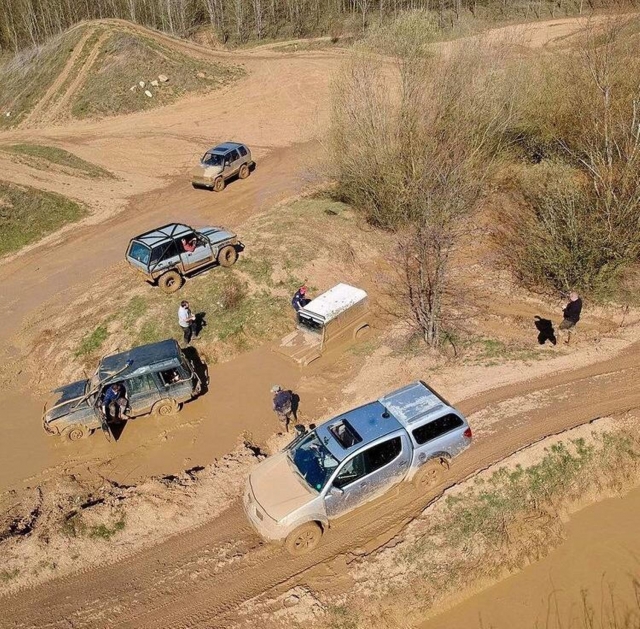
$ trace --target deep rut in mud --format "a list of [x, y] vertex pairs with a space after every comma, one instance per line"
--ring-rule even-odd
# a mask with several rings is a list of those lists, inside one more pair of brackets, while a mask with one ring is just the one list
[[[331, 573], [331, 561], [340, 555], [359, 556], [372, 552], [400, 533], [402, 527], [421, 512], [430, 498], [417, 496], [407, 486], [402, 485], [396, 490], [339, 521], [327, 532], [319, 549], [306, 557], [290, 558], [282, 548], [262, 544], [246, 523], [239, 501], [218, 518], [205, 525], [113, 565], [90, 570], [3, 599], [4, 619], [7, 627], [169, 627], [174, 628], [225, 627], [237, 613], [239, 605], [269, 590], [273, 593], [304, 583], [314, 586], [311, 568], [324, 563]], [[500, 439], [479, 436], [470, 449], [453, 463], [446, 486], [453, 484], [548, 435], [558, 433], [595, 418], [640, 406], [640, 391], [636, 386], [640, 373], [635, 357], [637, 350], [635, 346], [614, 360], [483, 394], [461, 402], [459, 406], [467, 412], [533, 391], [549, 392], [547, 398], [538, 408], [514, 416], [499, 424]], [[446, 488], [444, 484], [431, 494], [432, 499]]]

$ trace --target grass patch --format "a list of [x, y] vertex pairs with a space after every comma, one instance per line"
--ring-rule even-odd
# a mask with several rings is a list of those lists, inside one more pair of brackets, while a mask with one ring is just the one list
[[36, 189], [26, 186], [21, 186], [0, 181], [0, 255], [16, 250], [41, 238], [46, 235], [55, 231], [64, 225], [78, 220], [87, 214], [86, 208], [76, 202], [61, 195]]
[[90, 163], [61, 148], [43, 145], [31, 144], [18, 144], [14, 145], [4, 146], [0, 150], [25, 158], [24, 160], [28, 165], [41, 170], [48, 170], [53, 164], [64, 168], [68, 168], [89, 178], [113, 178], [113, 175], [108, 171], [100, 167]]
[[9, 570], [4, 569], [0, 571], [0, 581], [6, 583], [12, 580], [18, 576], [20, 571], [17, 567], [13, 569]]
[[104, 524], [89, 527], [88, 532], [88, 537], [93, 538], [108, 540], [125, 528], [125, 519], [118, 520], [112, 527], [110, 527]]
[[[222, 87], [242, 76], [245, 72], [240, 67], [211, 62], [200, 61], [146, 37], [114, 30], [103, 46], [85, 82], [71, 104], [71, 113], [73, 117], [82, 119], [125, 114], [169, 104], [187, 93], [202, 93]], [[169, 76], [169, 81], [154, 87], [149, 83], [161, 74]], [[139, 81], [145, 81], [145, 88], [139, 88]], [[147, 89], [152, 93], [151, 99], [144, 94]], [[197, 76], [204, 73], [204, 79]]]
[[106, 325], [100, 325], [92, 332], [83, 338], [83, 339], [75, 354], [78, 357], [83, 357], [91, 355], [100, 348], [108, 337], [108, 331]]
[[25, 118], [63, 69], [70, 55], [82, 34], [82, 29], [75, 29], [52, 39], [43, 45], [22, 51], [0, 66], [0, 120], [0, 129], [16, 126]]

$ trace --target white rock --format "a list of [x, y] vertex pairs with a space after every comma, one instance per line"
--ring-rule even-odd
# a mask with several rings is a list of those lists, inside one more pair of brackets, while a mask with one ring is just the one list
[[169, 81], [169, 77], [165, 75], [162, 74], [158, 76], [158, 80], [163, 83], [165, 83]]
[[143, 88], [145, 87], [145, 83], [144, 81], [140, 81], [139, 84], [140, 87]]
[[133, 85], [130, 89], [130, 91], [134, 92], [135, 91], [137, 86], [135, 85]]
[[203, 72], [198, 72], [196, 76], [198, 77], [196, 78], [206, 78], [206, 74]]
[[6, 117], [10, 117], [11, 116], [11, 112], [6, 112]]
[[152, 93], [148, 90], [144, 90], [146, 91], [144, 92], [146, 96], [150, 98], [152, 97]]
[[159, 84], [157, 80], [153, 80], [152, 82], [151, 80], [151, 86], [158, 87]]

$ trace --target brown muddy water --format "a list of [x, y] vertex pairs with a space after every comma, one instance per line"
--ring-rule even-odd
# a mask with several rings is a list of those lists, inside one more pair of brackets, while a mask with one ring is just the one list
[[564, 543], [545, 558], [490, 588], [486, 589], [448, 611], [422, 624], [419, 629], [635, 629], [640, 627], [640, 487], [623, 497], [607, 500], [586, 508], [573, 515], [566, 526], [567, 537]]

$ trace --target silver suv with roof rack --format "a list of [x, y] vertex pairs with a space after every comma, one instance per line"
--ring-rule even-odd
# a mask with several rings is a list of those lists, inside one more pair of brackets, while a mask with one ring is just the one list
[[262, 537], [271, 541], [283, 543], [292, 555], [305, 554], [318, 545], [325, 530], [333, 520], [380, 496], [399, 483], [409, 481], [421, 492], [427, 492], [441, 483], [452, 459], [470, 445], [472, 438], [471, 429], [463, 415], [423, 382], [418, 381], [374, 401], [340, 415], [301, 435], [282, 451], [257, 465], [251, 473], [244, 493], [244, 508], [249, 520]]
[[200, 164], [192, 171], [192, 185], [196, 188], [205, 188], [220, 192], [225, 188], [226, 181], [232, 177], [236, 176], [241, 179], [247, 178], [255, 166], [255, 162], [252, 159], [250, 150], [246, 145], [235, 142], [226, 142], [208, 150], [201, 159]]
[[236, 234], [222, 227], [207, 227], [196, 229], [185, 224], [171, 223], [140, 235], [130, 240], [126, 256], [126, 261], [148, 281], [158, 286], [168, 293], [173, 293], [181, 287], [185, 278], [210, 269], [216, 266], [231, 267], [236, 261], [239, 253], [244, 249], [244, 245], [239, 242]]

